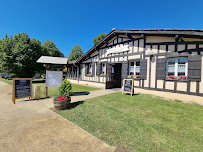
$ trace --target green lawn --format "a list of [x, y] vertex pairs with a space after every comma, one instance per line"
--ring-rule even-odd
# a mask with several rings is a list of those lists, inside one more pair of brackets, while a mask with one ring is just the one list
[[177, 151], [182, 152], [203, 151], [203, 106], [195, 104], [188, 104], [178, 101], [172, 101], [166, 100], [150, 95], [139, 94], [132, 97], [129, 95], [122, 95], [120, 92], [87, 100], [79, 103], [76, 107], [69, 110], [57, 111], [56, 112], [85, 130], [107, 143], [113, 146], [117, 146], [118, 144], [124, 147], [129, 151], [135, 151], [141, 152], [151, 151], [149, 152]]
[[[72, 84], [72, 88], [74, 93], [83, 92], [87, 92], [97, 90], [101, 89], [100, 88], [96, 88], [92, 87], [79, 85], [75, 84]], [[40, 85], [41, 87], [41, 97], [45, 97], [45, 80], [33, 80], [32, 82], [33, 90], [34, 93], [34, 85]], [[48, 95], [51, 96], [57, 95], [58, 91], [58, 87], [49, 87], [48, 90]], [[10, 85], [12, 85], [13, 81], [14, 80], [9, 80], [1, 79], [1, 81], [2, 81], [9, 84]]]
[[10, 85], [12, 85], [13, 81], [14, 80], [6, 80], [1, 78], [0, 80]]
[[[72, 87], [73, 93], [83, 92], [87, 92], [101, 89], [99, 88], [97, 88], [86, 86], [74, 84], [72, 84]], [[51, 96], [57, 95], [58, 91], [58, 87], [49, 87], [48, 90], [48, 95]], [[34, 85], [40, 85], [41, 87], [41, 95], [42, 97], [45, 96], [45, 85], [47, 84], [43, 83], [33, 83], [33, 87], [34, 89]]]

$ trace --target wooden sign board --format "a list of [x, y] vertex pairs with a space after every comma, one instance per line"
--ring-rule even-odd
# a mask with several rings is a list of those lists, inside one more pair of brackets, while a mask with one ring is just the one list
[[13, 80], [13, 89], [12, 100], [15, 105], [15, 100], [17, 99], [29, 97], [27, 98], [32, 99], [32, 78], [16, 78], [14, 79]]
[[123, 81], [123, 85], [122, 94], [125, 93], [130, 93], [131, 95], [132, 96], [134, 92], [134, 80], [132, 79], [124, 79]]

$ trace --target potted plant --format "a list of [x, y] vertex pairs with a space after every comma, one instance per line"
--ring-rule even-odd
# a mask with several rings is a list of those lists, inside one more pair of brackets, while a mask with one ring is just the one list
[[175, 79], [180, 80], [183, 78], [179, 76]]
[[176, 79], [176, 76], [174, 75], [169, 75], [168, 78], [171, 79]]
[[61, 95], [56, 95], [58, 96], [55, 96], [53, 101], [54, 105], [54, 108], [58, 110], [64, 110], [68, 108], [70, 104], [71, 100], [71, 98], [70, 97], [66, 97]]
[[92, 74], [87, 74], [87, 77], [92, 77]]
[[180, 80], [187, 80], [187, 76], [183, 75], [178, 76], [182, 79]]
[[135, 79], [140, 77], [140, 75], [134, 75], [133, 78], [135, 78]]
[[72, 87], [70, 81], [69, 82], [66, 78], [62, 83], [60, 87], [59, 88], [59, 93], [58, 95], [54, 97], [53, 101], [55, 109], [60, 110], [64, 110], [68, 108], [70, 108], [71, 99], [70, 94], [71, 96], [73, 92], [72, 91]]
[[108, 75], [103, 73], [99, 75], [101, 76], [99, 77], [104, 77]]
[[127, 78], [130, 79], [132, 78], [131, 75], [128, 75]]

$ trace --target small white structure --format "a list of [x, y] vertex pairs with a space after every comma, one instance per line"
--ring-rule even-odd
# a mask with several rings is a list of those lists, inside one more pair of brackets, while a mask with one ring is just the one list
[[62, 65], [66, 65], [68, 61], [68, 58], [61, 57], [57, 57], [45, 56], [41, 56], [37, 61], [37, 63], [50, 64]]

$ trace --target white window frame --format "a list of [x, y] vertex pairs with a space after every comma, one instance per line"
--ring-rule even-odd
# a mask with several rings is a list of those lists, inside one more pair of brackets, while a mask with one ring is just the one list
[[[136, 67], [136, 62], [141, 62], [139, 61], [130, 61], [129, 64], [129, 76], [130, 74], [130, 67], [132, 67], [131, 64], [131, 62], [134, 62], [134, 75], [136, 75], [136, 69], [137, 65]], [[140, 67], [140, 66], [139, 65], [139, 67]]]
[[168, 58], [167, 61], [166, 72], [166, 76], [168, 76], [168, 60], [171, 59], [175, 59], [175, 75], [177, 78], [178, 74], [178, 59], [181, 58], [185, 58], [186, 59], [185, 66], [185, 76], [188, 76], [188, 58], [186, 57], [179, 57], [177, 58]]
[[89, 66], [88, 69], [88, 74], [92, 74], [92, 65], [91, 64], [87, 65]]
[[[106, 64], [107, 63], [102, 63], [101, 73], [103, 74], [106, 74]], [[103, 64], [105, 65], [103, 68]], [[103, 73], [103, 72], [104, 72], [105, 73]]]

